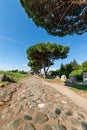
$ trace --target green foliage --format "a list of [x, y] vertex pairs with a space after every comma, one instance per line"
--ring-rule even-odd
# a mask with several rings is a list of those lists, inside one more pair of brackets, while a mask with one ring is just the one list
[[66, 65], [61, 64], [60, 71], [60, 77], [62, 75], [66, 75], [67, 77], [68, 78], [69, 78], [69, 74], [72, 70], [72, 65], [70, 64], [64, 64]]
[[26, 77], [27, 75], [27, 73], [16, 72], [10, 71], [0, 71], [0, 74], [5, 74], [5, 75], [13, 77], [14, 80], [17, 81], [22, 78]]
[[82, 80], [83, 78], [82, 74], [83, 76], [83, 70], [79, 69], [81, 70], [75, 70], [70, 73], [71, 76], [77, 76], [77, 78], [78, 80]]
[[72, 70], [76, 70], [80, 69], [80, 66], [75, 59], [71, 62], [70, 63], [71, 67], [72, 65]]
[[78, 70], [80, 67], [80, 66], [75, 59], [69, 63], [64, 65], [62, 64], [60, 65], [60, 69], [52, 72], [52, 75], [59, 75], [61, 78], [61, 75], [66, 75], [67, 77], [68, 78], [69, 78], [69, 74], [74, 70]]
[[41, 69], [42, 69], [42, 65], [38, 62], [40, 61], [33, 60], [29, 62], [28, 65], [29, 66], [31, 67], [31, 71], [37, 73], [35, 74], [39, 74]]
[[72, 70], [72, 66], [70, 64], [66, 64], [66, 65], [61, 64], [60, 68], [58, 72], [60, 74], [58, 74], [61, 78], [62, 75], [66, 75], [67, 77], [68, 78], [69, 78], [69, 74]]
[[80, 90], [83, 90], [83, 92], [87, 92], [87, 85], [74, 85], [69, 87], [76, 92], [80, 92]]
[[49, 43], [49, 41], [46, 45], [46, 43], [40, 43], [30, 47], [27, 49], [27, 57], [29, 61], [28, 65], [30, 66], [32, 70], [37, 71], [39, 72], [43, 67], [44, 73], [46, 75], [50, 66], [53, 65], [53, 61], [61, 58], [62, 59], [66, 58], [67, 56], [68, 51], [69, 53], [69, 47], [60, 45], [61, 44]]
[[83, 71], [87, 71], [87, 61], [85, 61], [82, 63], [82, 67]]
[[54, 70], [56, 71], [49, 71], [51, 72], [51, 76], [55, 76], [59, 75], [60, 76], [59, 70]]
[[49, 34], [57, 36], [64, 36], [68, 34], [72, 35], [72, 34], [76, 33], [77, 34], [84, 34], [82, 33], [87, 32], [87, 0], [85, 3], [84, 0], [52, 0], [20, 0], [21, 4], [25, 10], [26, 14], [27, 12], [28, 17], [32, 19], [38, 27], [39, 26], [45, 28]]

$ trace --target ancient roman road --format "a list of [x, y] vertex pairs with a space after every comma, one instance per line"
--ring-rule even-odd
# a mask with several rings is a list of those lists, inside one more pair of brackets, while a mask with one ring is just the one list
[[87, 112], [87, 99], [83, 97], [82, 97], [68, 88], [69, 87], [62, 85], [64, 84], [54, 84], [46, 82], [43, 83], [47, 85], [48, 85], [55, 89], [59, 92], [66, 96], [76, 105], [81, 108], [86, 112]]
[[[83, 104], [83, 98], [80, 97], [71, 91], [66, 87], [62, 85], [58, 84], [50, 83], [46, 82], [45, 80], [35, 76], [31, 76], [24, 79], [23, 79], [17, 83], [15, 83], [11, 84], [4, 88], [0, 88], [0, 130], [87, 130], [87, 114], [86, 109], [83, 109], [87, 106], [85, 105], [84, 107], [80, 106], [85, 104]], [[82, 99], [82, 104], [80, 102]], [[86, 100], [85, 98], [85, 102], [86, 104]], [[73, 97], [73, 101], [72, 99]]]

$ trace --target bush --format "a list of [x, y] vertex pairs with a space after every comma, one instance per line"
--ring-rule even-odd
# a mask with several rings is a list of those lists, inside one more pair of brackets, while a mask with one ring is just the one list
[[77, 76], [77, 80], [83, 80], [83, 75], [82, 77], [83, 73], [83, 70], [79, 69], [81, 70], [75, 70], [70, 73], [71, 76]]
[[54, 70], [56, 71], [49, 71], [51, 72], [51, 76], [55, 76], [59, 75], [59, 70]]
[[87, 61], [85, 61], [82, 63], [82, 67], [83, 71], [87, 72]]

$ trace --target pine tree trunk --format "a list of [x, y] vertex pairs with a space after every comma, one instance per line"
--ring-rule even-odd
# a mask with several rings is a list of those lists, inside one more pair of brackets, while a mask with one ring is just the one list
[[43, 67], [44, 71], [44, 79], [46, 79], [46, 60], [44, 56], [44, 59]]
[[47, 72], [45, 70], [44, 75], [45, 80], [47, 77]]

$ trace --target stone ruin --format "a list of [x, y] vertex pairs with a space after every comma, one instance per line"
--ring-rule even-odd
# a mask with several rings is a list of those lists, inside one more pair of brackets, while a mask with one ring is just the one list
[[[67, 85], [71, 85], [80, 84], [80, 82], [77, 82], [77, 76], [71, 76], [70, 74], [69, 78], [70, 79], [66, 81], [66, 82]], [[87, 85], [87, 72], [83, 72], [83, 85]]]
[[77, 83], [77, 76], [71, 76], [70, 74], [69, 78], [69, 82], [75, 84]]
[[2, 81], [15, 82], [13, 78], [13, 77], [5, 75], [6, 74], [1, 74], [0, 77], [0, 83]]
[[73, 85], [77, 84], [77, 76], [71, 76], [70, 74], [69, 79], [70, 80], [66, 80], [65, 83], [67, 85]]
[[87, 85], [87, 72], [83, 72], [83, 84], [86, 85]]
[[62, 75], [61, 77], [61, 81], [66, 81], [67, 79], [66, 75]]

